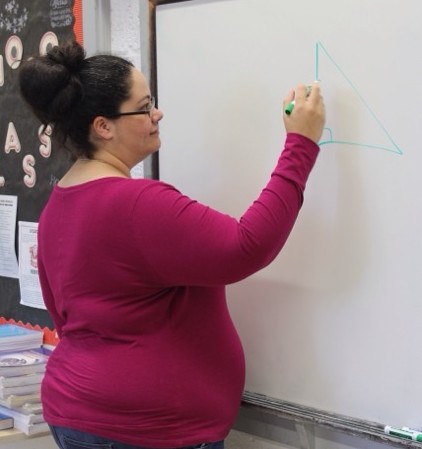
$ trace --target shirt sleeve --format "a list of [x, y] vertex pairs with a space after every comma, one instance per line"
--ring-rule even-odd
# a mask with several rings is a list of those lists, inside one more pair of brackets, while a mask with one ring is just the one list
[[315, 143], [301, 135], [290, 133], [286, 139], [285, 147], [267, 184], [258, 197], [238, 220], [226, 214], [221, 213], [182, 194], [172, 186], [161, 182], [151, 183], [141, 192], [133, 211], [133, 232], [135, 244], [149, 268], [151, 281], [164, 285], [178, 286], [185, 285], [207, 286], [229, 284], [243, 279], [268, 265], [278, 254], [289, 236], [303, 202], [303, 194], [308, 177], [315, 162], [319, 149]]

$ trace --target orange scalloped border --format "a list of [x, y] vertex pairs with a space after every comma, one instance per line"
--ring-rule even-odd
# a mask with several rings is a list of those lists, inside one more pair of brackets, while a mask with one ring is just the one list
[[73, 29], [76, 41], [82, 46], [83, 46], [83, 23], [82, 4], [82, 0], [74, 0], [73, 14], [75, 19]]
[[43, 340], [43, 345], [50, 345], [55, 346], [59, 343], [59, 339], [55, 330], [51, 330], [47, 327], [42, 328], [38, 325], [33, 325], [29, 323], [23, 323], [21, 320], [17, 321], [13, 319], [7, 319], [3, 317], [0, 317], [0, 324], [14, 324], [30, 329], [42, 331], [44, 335]]

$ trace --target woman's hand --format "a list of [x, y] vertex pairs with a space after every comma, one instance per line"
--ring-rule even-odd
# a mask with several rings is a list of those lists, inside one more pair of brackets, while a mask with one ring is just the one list
[[325, 120], [325, 108], [323, 100], [318, 82], [314, 82], [311, 87], [311, 90], [308, 96], [308, 88], [302, 84], [297, 87], [295, 91], [290, 91], [288, 95], [284, 100], [283, 105], [283, 111], [289, 103], [294, 100], [295, 104], [292, 112], [288, 115], [284, 112], [283, 117], [286, 133], [290, 132], [300, 134], [312, 140], [317, 144], [321, 136], [324, 128]]

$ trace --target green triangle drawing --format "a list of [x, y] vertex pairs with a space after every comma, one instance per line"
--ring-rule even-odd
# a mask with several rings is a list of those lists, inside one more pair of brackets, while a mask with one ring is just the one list
[[[345, 73], [328, 52], [321, 42], [317, 42], [316, 47], [316, 80], [324, 82], [324, 77], [323, 72], [331, 70], [337, 81], [342, 83], [343, 89], [340, 94], [343, 103], [347, 102], [348, 106], [347, 111], [351, 113], [349, 118], [343, 118], [343, 122], [347, 120], [348, 126], [348, 133], [343, 133], [340, 138], [336, 123], [327, 123], [321, 140], [318, 145], [326, 145], [331, 144], [355, 146], [383, 150], [401, 155], [404, 153], [395, 142], [368, 103]], [[371, 119], [371, 123], [375, 125], [381, 141], [386, 143], [371, 143], [365, 140], [359, 141], [353, 136], [357, 134], [356, 129], [354, 133], [354, 121], [358, 118]], [[328, 65], [324, 65], [327, 60]], [[333, 121], [336, 121], [334, 116]], [[375, 141], [379, 140], [376, 137]]]

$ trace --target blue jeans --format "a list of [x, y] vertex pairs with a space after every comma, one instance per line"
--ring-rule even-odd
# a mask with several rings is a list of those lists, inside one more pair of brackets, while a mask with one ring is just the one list
[[[131, 445], [111, 440], [80, 431], [68, 428], [55, 426], [50, 426], [53, 437], [59, 448], [64, 449], [155, 449], [153, 448], [149, 448]], [[213, 443], [206, 443], [180, 448], [173, 448], [176, 449], [224, 449], [224, 441]]]

